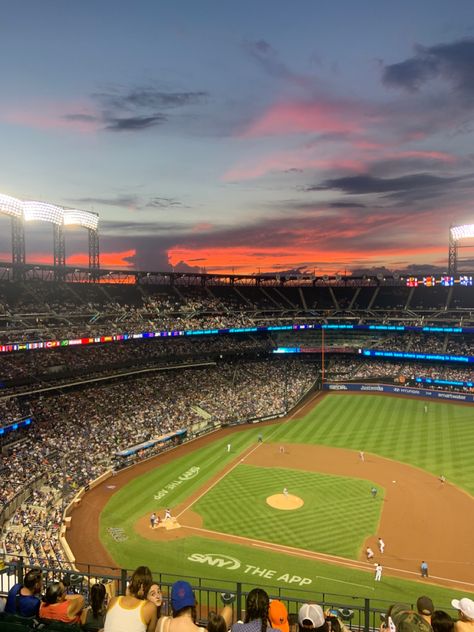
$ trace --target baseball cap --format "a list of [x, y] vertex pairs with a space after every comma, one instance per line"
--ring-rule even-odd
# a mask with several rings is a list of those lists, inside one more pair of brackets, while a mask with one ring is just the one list
[[468, 598], [463, 598], [459, 600], [453, 599], [451, 603], [453, 607], [457, 610], [461, 611], [467, 618], [474, 620], [474, 601]]
[[172, 585], [171, 592], [171, 599], [172, 609], [176, 612], [186, 607], [193, 607], [195, 604], [195, 599], [193, 591], [191, 586], [188, 582], [184, 581], [177, 581]]
[[271, 623], [272, 627], [278, 629], [282, 632], [289, 632], [289, 628], [288, 615], [287, 610], [284, 604], [279, 600], [275, 599], [270, 602], [268, 616], [269, 620]]
[[324, 613], [321, 607], [317, 604], [303, 604], [300, 609], [298, 615], [298, 621], [301, 626], [304, 621], [310, 621], [314, 628], [318, 628], [324, 625], [325, 621]]
[[391, 608], [390, 616], [396, 628], [397, 632], [432, 632], [431, 625], [419, 614], [409, 609], [404, 604], [396, 604]]
[[417, 607], [418, 613], [425, 615], [431, 615], [434, 611], [434, 606], [433, 602], [430, 597], [424, 596], [420, 596], [417, 601]]

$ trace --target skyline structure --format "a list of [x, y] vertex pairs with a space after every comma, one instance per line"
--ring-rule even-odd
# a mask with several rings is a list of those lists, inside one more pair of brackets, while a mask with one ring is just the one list
[[[216, 1], [160, 3], [145, 0], [135, 4], [87, 0], [77, 5], [31, 0], [7, 8], [0, 26], [2, 97], [0, 101], [0, 192], [13, 197], [95, 212], [100, 216], [101, 264], [104, 268], [252, 273], [295, 271], [319, 274], [384, 269], [395, 271], [447, 270], [449, 226], [473, 223], [474, 5], [469, 0], [458, 0], [453, 6], [439, 0], [400, 3], [340, 0], [332, 3], [271, 1], [226, 3]], [[26, 228], [27, 260], [52, 263], [51, 233], [39, 224]], [[68, 228], [66, 263], [87, 266], [88, 250], [83, 232]], [[8, 217], [0, 216], [0, 261], [11, 257]]]

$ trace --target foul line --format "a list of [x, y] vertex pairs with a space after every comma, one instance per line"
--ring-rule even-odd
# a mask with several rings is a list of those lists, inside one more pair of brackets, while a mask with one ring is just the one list
[[[250, 450], [237, 462], [232, 466], [223, 474], [209, 486], [195, 499], [176, 516], [177, 519], [184, 513], [188, 510], [199, 500], [204, 496], [239, 465], [245, 461], [257, 448], [263, 444], [259, 441], [256, 446], [255, 446]], [[269, 435], [267, 439], [272, 437], [279, 428], [290, 421], [290, 419], [286, 419], [282, 424], [277, 425]]]
[[179, 518], [184, 513], [188, 510], [199, 500], [230, 473], [258, 448], [261, 444], [259, 443], [255, 446], [237, 462], [232, 466], [210, 485], [196, 498], [175, 517]]

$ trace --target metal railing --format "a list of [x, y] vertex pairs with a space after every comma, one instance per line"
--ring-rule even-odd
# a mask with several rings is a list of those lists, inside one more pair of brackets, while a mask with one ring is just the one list
[[[367, 632], [380, 628], [381, 614], [385, 613], [392, 602], [327, 592], [274, 586], [264, 586], [271, 598], [278, 598], [284, 603], [289, 614], [289, 622], [296, 622], [299, 609], [303, 603], [318, 603], [325, 609], [337, 610], [340, 617], [350, 629]], [[218, 611], [222, 608], [223, 600], [228, 600], [232, 597], [231, 607], [233, 612], [233, 621], [242, 620], [245, 616], [245, 608], [246, 598], [250, 590], [255, 587], [255, 583], [233, 582], [194, 576], [179, 576], [169, 573], [153, 572], [154, 580], [161, 586], [164, 602], [162, 608], [162, 615], [170, 612], [170, 594], [172, 584], [179, 579], [186, 579], [193, 588], [197, 602], [197, 616], [200, 621], [206, 621], [210, 611]], [[77, 564], [78, 571], [68, 569], [43, 567], [45, 583], [62, 579], [68, 587], [69, 592], [83, 594], [87, 600], [92, 583], [101, 582], [105, 584], [109, 597], [125, 594], [128, 580], [134, 571], [128, 569], [99, 566], [91, 564]], [[19, 557], [0, 568], [0, 594], [6, 594], [15, 583], [22, 581], [25, 574], [32, 566], [27, 558]]]

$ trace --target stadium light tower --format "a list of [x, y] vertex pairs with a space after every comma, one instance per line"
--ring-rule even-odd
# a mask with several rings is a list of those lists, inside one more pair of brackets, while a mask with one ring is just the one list
[[474, 224], [467, 224], [465, 225], [451, 226], [449, 233], [449, 242], [448, 265], [448, 273], [452, 276], [456, 276], [458, 273], [458, 255], [459, 241], [465, 239], [470, 239], [474, 238]]
[[98, 271], [100, 266], [99, 261], [99, 245], [98, 226], [99, 218], [98, 214], [91, 212], [75, 209], [64, 209], [63, 214], [63, 220], [64, 226], [78, 226], [88, 230], [89, 258], [89, 271], [92, 273]]
[[55, 278], [58, 280], [64, 278], [65, 258], [65, 245], [63, 229], [63, 209], [55, 205], [47, 203], [35, 201], [23, 201], [23, 213], [25, 222], [32, 221], [39, 221], [51, 223], [53, 226], [53, 246], [54, 250], [53, 261]]
[[12, 255], [13, 275], [14, 279], [19, 279], [23, 275], [25, 260], [25, 236], [23, 218], [23, 202], [13, 197], [4, 194], [0, 194], [0, 213], [7, 215], [11, 217], [12, 238]]

